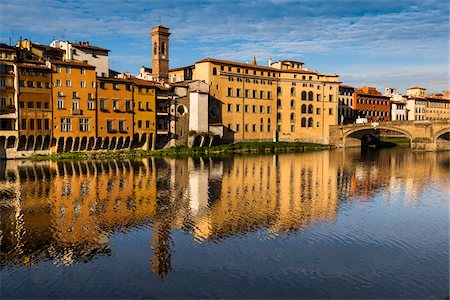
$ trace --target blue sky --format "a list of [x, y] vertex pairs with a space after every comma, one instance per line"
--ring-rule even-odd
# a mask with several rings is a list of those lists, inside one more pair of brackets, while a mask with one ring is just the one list
[[70, 41], [88, 41], [92, 44], [110, 49], [110, 68], [137, 74], [140, 65], [151, 66], [149, 33], [152, 26], [159, 24], [159, 18], [172, 32], [170, 43], [170, 68], [192, 64], [206, 56], [244, 62], [256, 56], [259, 64], [267, 65], [268, 60], [290, 59], [303, 61], [306, 67], [324, 73], [335, 73], [341, 75], [341, 82], [355, 86], [370, 85], [378, 88], [395, 87], [404, 92], [407, 87], [418, 85], [436, 93], [449, 88], [449, 0], [357, 0], [315, 0], [297, 1], [283, 0], [261, 1], [254, 0], [234, 1], [182, 1], [98, 0], [84, 1], [17, 0], [0, 3], [0, 42], [9, 43], [10, 36], [14, 42], [21, 36], [38, 43], [49, 44], [53, 38], [64, 38]]

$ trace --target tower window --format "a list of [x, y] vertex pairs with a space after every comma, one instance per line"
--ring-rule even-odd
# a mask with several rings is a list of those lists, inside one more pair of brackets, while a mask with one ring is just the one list
[[157, 44], [155, 41], [153, 49], [153, 54], [156, 55], [157, 53]]

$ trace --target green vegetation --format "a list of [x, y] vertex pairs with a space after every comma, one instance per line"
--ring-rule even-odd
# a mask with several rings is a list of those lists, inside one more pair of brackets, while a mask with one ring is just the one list
[[158, 157], [171, 156], [175, 157], [198, 156], [212, 156], [239, 153], [263, 153], [286, 152], [300, 152], [322, 150], [328, 150], [333, 148], [333, 146], [313, 143], [289, 142], [248, 142], [244, 143], [225, 144], [217, 146], [189, 148], [185, 146], [181, 146], [151, 151], [137, 150], [109, 151], [83, 152], [78, 152], [60, 153], [48, 155], [35, 155], [30, 158], [33, 160], [74, 160], [97, 159], [113, 159], [122, 158], [145, 157]]

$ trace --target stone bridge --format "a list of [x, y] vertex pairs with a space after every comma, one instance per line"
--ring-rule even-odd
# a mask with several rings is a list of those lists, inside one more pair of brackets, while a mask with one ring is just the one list
[[354, 124], [344, 125], [338, 125], [330, 126], [330, 144], [340, 147], [361, 147], [362, 141], [380, 138], [380, 131], [385, 130], [393, 131], [403, 135], [410, 139], [410, 145], [413, 150], [433, 151], [440, 150], [450, 150], [450, 120], [435, 120], [431, 121], [395, 121], [375, 123]]

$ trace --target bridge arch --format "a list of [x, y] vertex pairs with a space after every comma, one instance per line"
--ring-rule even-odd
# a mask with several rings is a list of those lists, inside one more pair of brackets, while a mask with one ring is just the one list
[[436, 132], [433, 138], [433, 141], [437, 141], [438, 139], [442, 138], [446, 140], [448, 140], [450, 135], [450, 126], [449, 128], [445, 128]]
[[397, 132], [404, 135], [412, 142], [413, 140], [413, 135], [407, 130], [397, 127], [389, 126], [385, 126], [381, 125], [374, 127], [370, 125], [365, 126], [357, 126], [354, 128], [349, 129], [343, 133], [343, 137], [342, 141], [344, 146], [357, 146], [357, 144], [367, 141], [367, 136], [370, 135], [374, 137], [379, 138], [380, 130], [385, 130]]

